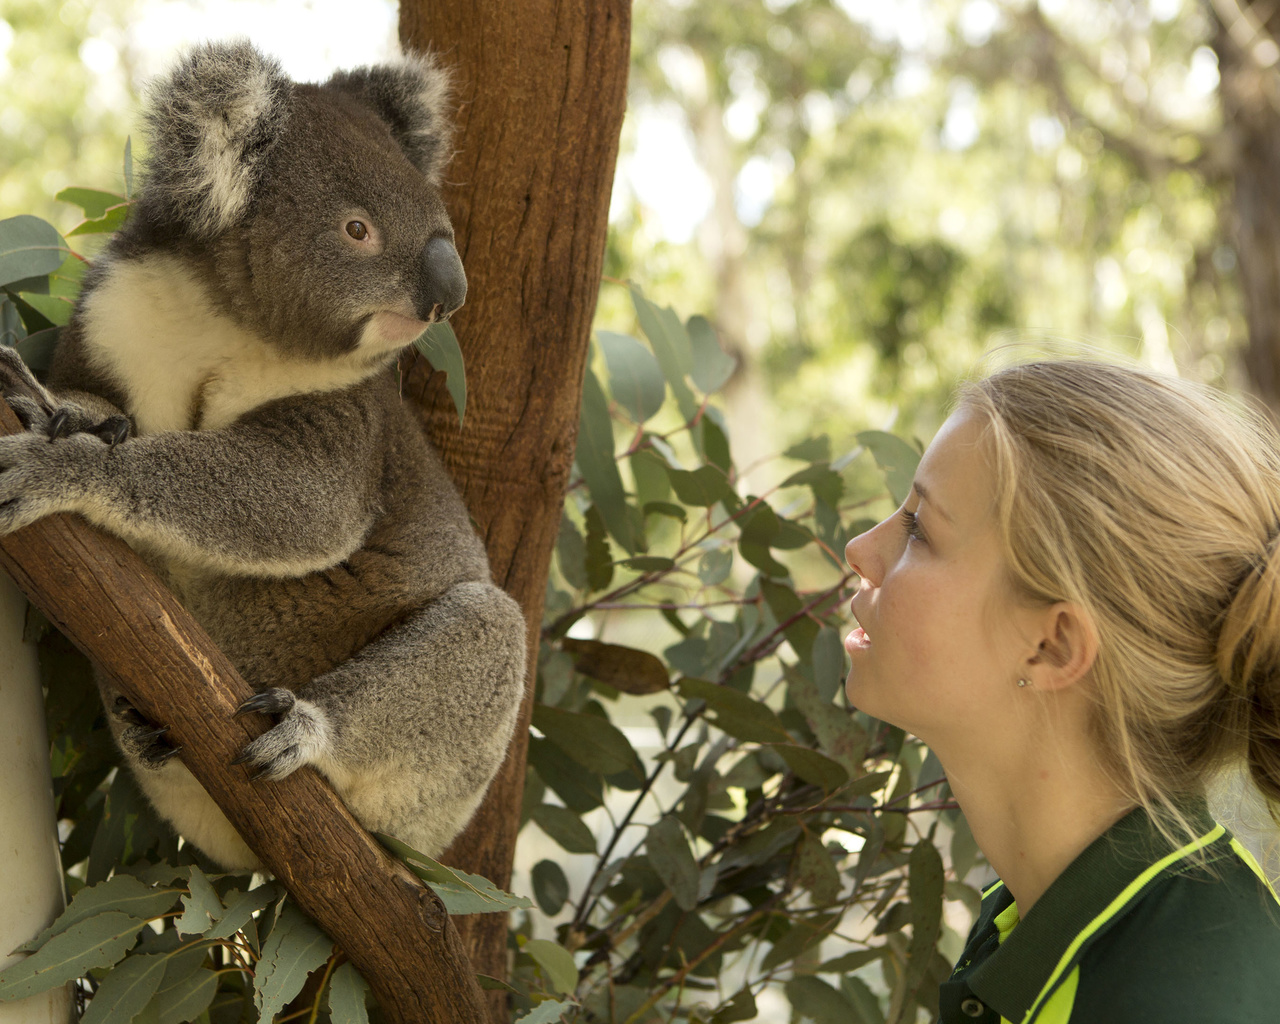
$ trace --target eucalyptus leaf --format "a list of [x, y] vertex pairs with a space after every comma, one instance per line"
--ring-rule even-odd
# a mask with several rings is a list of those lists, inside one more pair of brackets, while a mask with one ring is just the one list
[[566, 513], [561, 519], [556, 549], [561, 574], [569, 585], [576, 589], [581, 590], [587, 587], [588, 581], [586, 565], [586, 542]]
[[694, 315], [687, 321], [686, 330], [691, 343], [692, 363], [691, 375], [696, 386], [706, 395], [719, 391], [732, 375], [737, 365], [737, 360], [722, 350], [713, 327], [707, 319], [700, 315]]
[[830, 439], [825, 433], [793, 444], [783, 452], [784, 457], [807, 462], [829, 462], [831, 458], [831, 446]]
[[561, 866], [554, 861], [545, 859], [535, 864], [531, 871], [531, 879], [535, 898], [542, 911], [550, 917], [559, 913], [569, 896], [569, 883]]
[[490, 879], [455, 868], [448, 867], [386, 834], [374, 833], [380, 842], [405, 862], [439, 897], [450, 915], [509, 911], [528, 908], [534, 905], [528, 897], [518, 896], [500, 889]]
[[566, 808], [548, 804], [542, 804], [533, 811], [532, 818], [545, 833], [568, 852], [596, 854], [597, 850], [595, 840], [590, 830], [577, 814]]
[[548, 940], [530, 939], [523, 945], [523, 952], [530, 956], [542, 969], [555, 991], [563, 995], [570, 995], [576, 990], [578, 979], [578, 971], [571, 953], [555, 942]]
[[882, 431], [864, 431], [857, 434], [857, 441], [871, 452], [877, 464], [884, 473], [887, 487], [894, 502], [901, 505], [910, 493], [915, 471], [921, 457], [919, 452], [909, 444], [896, 436]]
[[138, 933], [146, 924], [145, 920], [117, 911], [108, 911], [80, 921], [50, 939], [38, 951], [23, 959], [7, 965], [0, 973], [0, 1001], [19, 999], [63, 985], [80, 977], [92, 969], [109, 967], [121, 960], [136, 941]]
[[115, 193], [80, 187], [71, 187], [60, 190], [54, 199], [80, 207], [86, 219], [91, 220], [102, 218], [108, 210], [128, 202], [126, 197]]
[[728, 547], [706, 551], [699, 561], [697, 570], [699, 578], [703, 584], [710, 586], [719, 585], [729, 578], [733, 562], [733, 549]]
[[841, 879], [830, 854], [818, 837], [806, 832], [800, 843], [797, 860], [796, 881], [812, 894], [815, 906], [824, 906], [837, 901], [841, 891]]
[[853, 1008], [843, 993], [814, 976], [802, 975], [789, 980], [784, 987], [787, 998], [800, 1017], [821, 1024], [847, 1024], [853, 1017]]
[[577, 446], [575, 454], [576, 463], [592, 499], [611, 535], [630, 555], [636, 552], [634, 529], [626, 510], [626, 496], [615, 458], [613, 427], [604, 393], [589, 365], [585, 372]]
[[678, 682], [680, 694], [687, 699], [699, 698], [705, 701], [716, 725], [725, 732], [742, 740], [769, 743], [775, 742], [790, 743], [792, 738], [774, 712], [765, 705], [738, 691], [703, 680], [685, 677]]
[[325, 933], [290, 902], [286, 902], [279, 918], [263, 945], [261, 956], [254, 973], [254, 1000], [260, 1021], [270, 1021], [300, 992], [309, 974], [327, 961], [333, 950], [333, 942]]
[[189, 881], [189, 894], [182, 899], [184, 912], [175, 922], [175, 928], [181, 934], [201, 934], [210, 928], [212, 924], [221, 918], [224, 912], [224, 908], [212, 884], [200, 869], [193, 865]]
[[426, 360], [433, 370], [446, 373], [446, 387], [455, 405], [461, 429], [463, 424], [466, 404], [466, 383], [463, 357], [459, 342], [451, 326], [445, 320], [434, 323], [413, 342], [415, 348]]
[[103, 977], [81, 1020], [81, 1024], [101, 1024], [130, 1021], [148, 1006], [159, 987], [166, 971], [168, 957], [163, 954], [128, 956]]
[[608, 331], [597, 331], [597, 339], [605, 358], [609, 373], [610, 389], [615, 400], [626, 409], [634, 423], [643, 424], [661, 408], [665, 398], [665, 384], [662, 370], [652, 352], [641, 343], [630, 336]]
[[645, 298], [640, 289], [633, 285], [630, 290], [639, 323], [652, 348], [686, 422], [692, 421], [697, 413], [698, 405], [684, 378], [693, 369], [692, 344], [686, 328], [670, 308], [659, 307]]
[[334, 970], [329, 987], [330, 1024], [368, 1024], [369, 1018], [366, 1003], [366, 999], [369, 987], [352, 963], [348, 962]]
[[650, 827], [644, 844], [650, 864], [666, 886], [671, 890], [676, 903], [682, 910], [691, 911], [697, 904], [699, 881], [699, 870], [682, 828], [675, 816], [667, 815]]
[[553, 1001], [549, 1000], [540, 1003], [528, 1013], [523, 1015], [516, 1020], [513, 1024], [552, 1024], [561, 1020], [565, 1012], [576, 1005], [571, 1001]]
[[59, 232], [46, 221], [32, 215], [21, 215], [0, 220], [0, 285], [6, 285], [25, 279], [49, 274], [61, 267], [69, 251]]
[[562, 649], [573, 658], [574, 668], [580, 673], [623, 692], [635, 695], [658, 693], [670, 688], [670, 680], [666, 668], [661, 659], [649, 652], [625, 646], [598, 641], [566, 637], [561, 643]]
[[706, 465], [694, 470], [688, 471], [667, 467], [667, 473], [673, 490], [680, 501], [687, 505], [701, 507], [707, 507], [723, 501], [733, 501], [737, 496], [724, 472], [716, 466]]
[[639, 758], [622, 732], [605, 719], [595, 715], [578, 713], [538, 704], [534, 709], [533, 725], [572, 758], [590, 770], [606, 775], [633, 769], [640, 770]]
[[104, 912], [114, 911], [144, 920], [156, 918], [172, 908], [182, 893], [179, 889], [168, 886], [158, 888], [148, 884], [129, 874], [119, 873], [107, 881], [80, 889], [56, 920], [20, 949], [28, 952], [40, 948], [51, 938], [66, 931], [74, 925]]
[[183, 952], [168, 954], [164, 977], [147, 1007], [135, 1020], [135, 1024], [184, 1024], [197, 1019], [211, 1003], [218, 988], [218, 974], [206, 966], [207, 952], [203, 947]]
[[840, 789], [849, 779], [849, 772], [838, 762], [813, 749], [792, 744], [770, 744], [770, 749], [780, 755], [794, 773], [805, 781], [818, 786], [829, 793]]

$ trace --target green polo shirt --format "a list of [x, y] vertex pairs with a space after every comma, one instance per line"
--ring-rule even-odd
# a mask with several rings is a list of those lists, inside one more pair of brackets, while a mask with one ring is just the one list
[[940, 987], [940, 1024], [1276, 1024], [1280, 1021], [1280, 905], [1253, 857], [1223, 826], [1211, 820], [1203, 802], [1194, 809], [1195, 838], [1177, 848], [1161, 837], [1142, 808], [1133, 810], [1097, 839], [1056, 879], [1022, 921], [1010, 891], [999, 881], [984, 892], [981, 912], [951, 979]]

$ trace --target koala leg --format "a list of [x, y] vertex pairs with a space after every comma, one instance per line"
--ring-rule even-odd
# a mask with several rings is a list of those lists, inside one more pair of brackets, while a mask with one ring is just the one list
[[166, 726], [157, 726], [145, 718], [101, 676], [98, 681], [112, 732], [139, 786], [159, 815], [171, 824], [179, 834], [228, 870], [258, 870], [262, 865], [213, 800], [177, 756], [182, 751], [165, 740]]
[[279, 689], [263, 690], [241, 709], [278, 714], [277, 725], [247, 746], [237, 761], [249, 764], [257, 777], [282, 778], [303, 764], [311, 764], [328, 778], [354, 815], [370, 830], [388, 833], [430, 857], [439, 854], [468, 821], [504, 759], [523, 694], [526, 633], [520, 607], [502, 591], [488, 583], [470, 582], [455, 586], [370, 643], [347, 662], [303, 685], [294, 693]]

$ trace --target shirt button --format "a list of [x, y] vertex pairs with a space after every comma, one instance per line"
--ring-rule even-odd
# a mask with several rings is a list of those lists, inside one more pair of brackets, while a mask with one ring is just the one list
[[963, 1013], [972, 1018], [977, 1018], [982, 1016], [985, 1012], [986, 1008], [982, 1002], [975, 998], [970, 997], [965, 999], [961, 1002], [960, 1007]]

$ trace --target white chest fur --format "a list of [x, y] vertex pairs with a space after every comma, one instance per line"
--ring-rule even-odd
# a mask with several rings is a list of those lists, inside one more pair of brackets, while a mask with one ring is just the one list
[[86, 354], [92, 364], [123, 387], [140, 435], [170, 430], [215, 429], [226, 426], [247, 411], [272, 400], [295, 394], [329, 391], [347, 387], [377, 372], [386, 359], [371, 361], [367, 350], [326, 360], [292, 358], [217, 311], [205, 287], [179, 260], [162, 255], [111, 263], [104, 278], [86, 299], [82, 313]]

